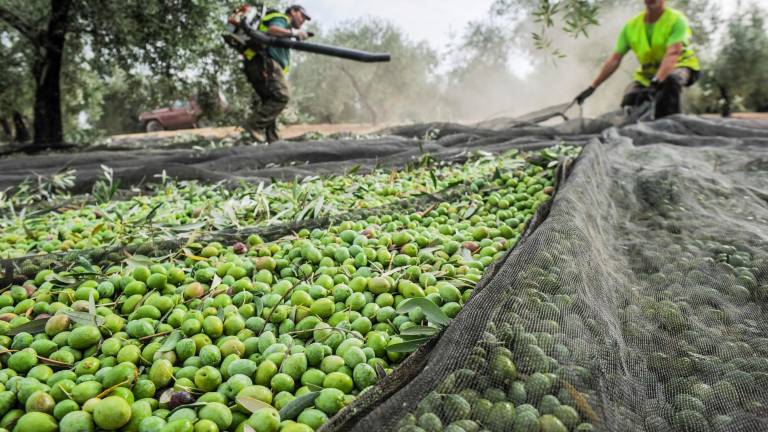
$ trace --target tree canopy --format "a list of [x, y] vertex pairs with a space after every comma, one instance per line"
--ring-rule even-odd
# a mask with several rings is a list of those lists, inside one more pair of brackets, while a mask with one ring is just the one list
[[195, 77], [208, 77], [215, 75], [217, 67], [216, 54], [222, 50], [215, 28], [230, 5], [226, 2], [202, 2], [194, 0], [129, 0], [118, 2], [106, 2], [91, 0], [3, 0], [0, 4], [0, 32], [3, 48], [14, 59], [15, 69], [3, 70], [2, 81], [12, 77], [23, 86], [13, 94], [3, 97], [24, 102], [32, 99], [35, 144], [58, 145], [64, 141], [64, 123], [62, 115], [62, 76], [69, 69], [75, 79], [91, 73], [96, 77], [105, 78], [117, 67], [129, 74], [151, 74], [173, 77], [175, 87], [188, 84], [192, 66]]
[[415, 108], [423, 105], [424, 101], [436, 97], [438, 92], [437, 84], [432, 78], [438, 55], [424, 43], [415, 43], [408, 40], [400, 29], [385, 21], [374, 19], [362, 19], [346, 23], [317, 39], [318, 42], [375, 52], [390, 52], [393, 60], [385, 64], [362, 64], [321, 56], [302, 56], [295, 68], [296, 72], [291, 78], [295, 85], [297, 108], [302, 112], [320, 121], [332, 122], [345, 121], [364, 121], [376, 123], [382, 120], [419, 120], [419, 110]]
[[705, 71], [697, 97], [692, 103], [696, 111], [718, 111], [729, 116], [734, 110], [768, 111], [768, 89], [764, 84], [768, 79], [768, 30], [766, 26], [765, 17], [758, 9], [753, 7], [732, 17], [727, 23], [726, 30], [722, 44]]

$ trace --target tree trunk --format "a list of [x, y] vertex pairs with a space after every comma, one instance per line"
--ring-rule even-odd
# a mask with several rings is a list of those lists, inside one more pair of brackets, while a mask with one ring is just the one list
[[14, 137], [14, 141], [21, 143], [29, 141], [30, 137], [24, 118], [18, 111], [14, 111], [13, 114], [14, 129], [15, 133]]
[[12, 130], [7, 118], [5, 117], [1, 117], [0, 120], [0, 126], [2, 129], [3, 137], [8, 140], [10, 141], [12, 139], [13, 135]]
[[725, 118], [731, 117], [732, 112], [731, 105], [731, 100], [726, 87], [722, 85], [718, 85], [720, 91], [721, 97], [725, 102], [722, 108], [721, 115]]
[[362, 89], [357, 80], [352, 73], [349, 72], [343, 65], [340, 69], [350, 80], [354, 89], [358, 95], [364, 107], [368, 112], [370, 116], [372, 125], [378, 124], [378, 114], [368, 99], [366, 92]]
[[34, 63], [33, 72], [36, 86], [35, 93], [33, 129], [35, 146], [57, 146], [63, 144], [64, 140], [60, 88], [60, 75], [62, 67], [71, 0], [51, 0], [51, 13], [48, 23], [47, 31], [41, 35], [40, 53]]

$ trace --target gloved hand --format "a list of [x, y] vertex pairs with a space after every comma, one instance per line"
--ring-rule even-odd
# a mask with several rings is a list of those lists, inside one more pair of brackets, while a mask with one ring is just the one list
[[650, 86], [649, 84], [649, 89], [653, 94], [657, 93], [660, 89], [662, 85], [662, 81], [657, 78], [659, 77], [654, 77], [651, 81]]
[[576, 97], [575, 100], [579, 105], [583, 105], [583, 104], [587, 98], [588, 98], [594, 93], [596, 89], [591, 86], [585, 90]]
[[306, 40], [309, 36], [307, 32], [301, 31], [292, 30], [292, 37], [296, 39], [301, 41]]

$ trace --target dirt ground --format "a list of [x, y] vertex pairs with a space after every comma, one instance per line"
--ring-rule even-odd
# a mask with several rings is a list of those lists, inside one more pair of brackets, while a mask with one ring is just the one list
[[[744, 112], [740, 113], [733, 113], [731, 117], [737, 119], [750, 120], [761, 120], [763, 121], [768, 120], [768, 113], [748, 112]], [[714, 114], [707, 114], [703, 117], [721, 117], [721, 116]]]
[[[129, 142], [144, 141], [163, 141], [171, 138], [187, 136], [195, 136], [206, 139], [218, 140], [233, 136], [239, 136], [243, 131], [238, 127], [219, 127], [217, 128], [204, 128], [168, 131], [149, 133], [140, 133], [117, 135], [110, 137], [111, 144], [116, 145]], [[295, 138], [310, 133], [315, 132], [325, 135], [330, 135], [338, 133], [367, 134], [381, 130], [392, 125], [386, 124], [375, 125], [367, 124], [348, 123], [346, 124], [316, 124], [296, 125], [284, 127], [280, 130], [281, 137], [287, 139]], [[731, 118], [749, 120], [768, 120], [768, 113], [760, 113], [746, 112], [744, 113], [734, 113]], [[715, 114], [711, 114], [704, 117], [720, 117]]]
[[733, 118], [743, 119], [750, 120], [768, 120], [768, 113], [735, 113], [734, 115], [733, 113]]
[[[197, 136], [208, 139], [223, 139], [232, 136], [239, 136], [242, 132], [241, 128], [233, 127], [219, 127], [217, 128], [204, 128], [131, 134], [117, 135], [111, 137], [112, 144], [119, 144], [123, 142], [142, 140], [160, 140], [182, 136]], [[357, 124], [310, 124], [308, 125], [294, 125], [281, 128], [280, 133], [282, 138], [288, 139], [298, 137], [308, 133], [316, 132], [325, 135], [329, 135], [339, 133], [368, 134], [383, 129], [389, 125]]]

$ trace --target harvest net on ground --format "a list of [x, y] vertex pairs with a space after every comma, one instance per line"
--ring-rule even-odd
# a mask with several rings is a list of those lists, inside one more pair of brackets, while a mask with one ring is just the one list
[[266, 147], [239, 147], [210, 150], [166, 150], [139, 155], [122, 151], [2, 161], [0, 182], [11, 187], [31, 171], [49, 176], [65, 166], [77, 168], [73, 191], [99, 190], [105, 162], [127, 186], [143, 180], [160, 184], [105, 197], [66, 197], [67, 204], [25, 219], [18, 206], [2, 211], [5, 291], [0, 295], [2, 346], [0, 429], [42, 424], [65, 428], [95, 423], [97, 429], [155, 430], [198, 426], [204, 430], [390, 430], [419, 431], [763, 430], [768, 353], [763, 305], [768, 267], [765, 226], [766, 144], [768, 131], [763, 124], [678, 118], [594, 134], [604, 123], [569, 122], [556, 128], [515, 127], [501, 120], [479, 129], [447, 124], [398, 128], [377, 139], [287, 143]]
[[766, 429], [767, 376], [765, 299], [768, 265], [765, 188], [766, 178], [766, 124], [703, 121], [689, 117], [611, 130], [585, 149], [568, 180], [558, 193], [544, 222], [485, 277], [471, 299], [436, 343], [400, 370], [399, 385], [389, 392], [371, 392], [368, 409], [350, 410], [339, 415], [335, 430], [466, 431], [474, 430], [565, 431], [609, 430], [614, 431], [729, 431]]

